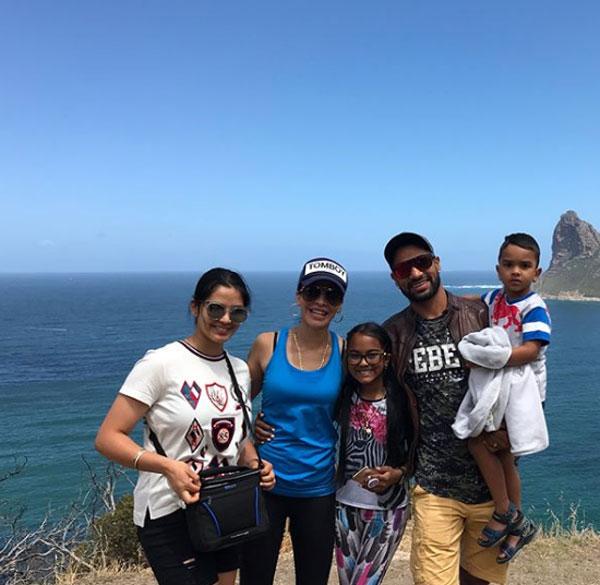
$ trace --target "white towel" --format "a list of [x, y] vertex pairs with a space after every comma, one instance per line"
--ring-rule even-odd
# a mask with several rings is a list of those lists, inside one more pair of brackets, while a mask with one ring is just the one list
[[512, 352], [512, 348], [508, 334], [503, 327], [493, 326], [467, 335], [459, 342], [458, 347], [461, 353], [466, 360], [481, 367], [494, 370], [502, 369], [508, 361]]
[[549, 444], [549, 437], [538, 386], [535, 374], [531, 366], [527, 364], [519, 367], [506, 368], [513, 371], [508, 402], [505, 413], [505, 419], [511, 446], [511, 452], [517, 456], [527, 455], [541, 451], [547, 448]]
[[492, 327], [469, 334], [459, 342], [458, 348], [465, 359], [479, 367], [472, 368], [469, 377], [469, 389], [460, 406], [452, 428], [457, 437], [463, 439], [473, 436], [477, 436], [483, 431], [497, 430], [505, 418], [511, 445], [511, 452], [516, 455], [523, 455], [541, 451], [548, 446], [548, 433], [539, 395], [537, 383], [532, 368], [528, 365], [517, 367], [504, 367], [510, 357], [512, 349], [508, 335], [502, 327]]

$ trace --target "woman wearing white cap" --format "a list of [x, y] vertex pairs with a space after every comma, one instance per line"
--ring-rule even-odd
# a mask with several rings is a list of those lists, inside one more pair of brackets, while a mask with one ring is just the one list
[[334, 538], [335, 494], [335, 448], [337, 435], [333, 422], [335, 405], [342, 381], [342, 339], [329, 330], [330, 323], [341, 308], [347, 285], [347, 272], [338, 262], [325, 258], [315, 258], [304, 264], [298, 283], [296, 298], [300, 311], [300, 320], [297, 326], [260, 334], [253, 345], [248, 360], [252, 381], [252, 396], [262, 393], [262, 424], [257, 424], [257, 436], [265, 441], [260, 447], [261, 455], [271, 461], [277, 470], [277, 487], [266, 495], [271, 530], [267, 536], [245, 546], [240, 576], [242, 585], [272, 585], [285, 524], [288, 517], [294, 554], [296, 585], [326, 585], [330, 571]]

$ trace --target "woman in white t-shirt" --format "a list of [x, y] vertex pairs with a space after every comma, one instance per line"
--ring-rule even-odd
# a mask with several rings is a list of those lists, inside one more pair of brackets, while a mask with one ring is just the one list
[[[248, 288], [239, 274], [223, 268], [215, 268], [203, 274], [196, 286], [190, 309], [195, 321], [195, 331], [189, 337], [147, 352], [129, 374], [98, 432], [95, 447], [109, 459], [139, 470], [139, 478], [134, 491], [134, 522], [144, 551], [159, 585], [229, 585], [234, 583], [238, 562], [237, 550], [227, 549], [213, 553], [202, 553], [193, 549], [188, 533], [183, 509], [185, 505], [198, 501], [201, 488], [198, 472], [207, 467], [238, 464], [258, 468], [258, 459], [254, 445], [248, 440], [242, 410], [235, 397], [232, 380], [227, 365], [228, 356], [243, 395], [248, 399], [250, 384], [248, 367], [243, 360], [225, 354], [224, 346], [247, 317], [250, 298]], [[261, 486], [268, 490], [274, 486], [275, 478], [271, 464], [263, 460]], [[135, 443], [129, 435], [142, 417], [146, 422], [143, 447]], [[168, 456], [158, 455], [149, 436], [151, 430]]]

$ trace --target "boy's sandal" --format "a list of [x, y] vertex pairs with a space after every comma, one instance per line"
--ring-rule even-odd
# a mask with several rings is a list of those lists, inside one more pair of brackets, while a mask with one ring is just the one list
[[496, 559], [497, 563], [502, 564], [506, 563], [514, 559], [521, 549], [535, 539], [539, 531], [539, 527], [527, 518], [519, 510], [519, 517], [511, 527], [507, 535], [518, 536], [520, 540], [513, 546], [509, 545], [504, 541], [500, 547], [500, 554]]
[[513, 503], [511, 502], [507, 512], [502, 514], [494, 511], [491, 518], [497, 522], [506, 525], [503, 529], [497, 530], [493, 529], [486, 525], [482, 530], [481, 535], [478, 540], [478, 543], [481, 547], [488, 548], [495, 546], [507, 536], [519, 518], [519, 513]]

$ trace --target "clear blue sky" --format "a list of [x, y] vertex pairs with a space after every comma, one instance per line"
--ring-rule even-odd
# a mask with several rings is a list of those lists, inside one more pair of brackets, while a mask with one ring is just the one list
[[297, 270], [304, 259], [321, 254], [333, 256], [351, 269], [385, 269], [381, 249], [390, 236], [405, 229], [429, 234], [447, 269], [492, 269], [502, 236], [511, 231], [530, 231], [542, 244], [544, 267], [549, 261], [552, 230], [562, 212], [570, 208], [600, 229], [600, 7], [597, 2], [519, 1], [296, 1], [242, 2], [174, 1], [43, 1], [3, 0], [0, 6], [0, 271], [201, 270], [217, 264], [245, 270]]

